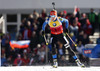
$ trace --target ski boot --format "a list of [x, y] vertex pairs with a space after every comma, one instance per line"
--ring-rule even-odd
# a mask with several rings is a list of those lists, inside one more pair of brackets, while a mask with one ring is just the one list
[[58, 67], [58, 64], [57, 59], [53, 59], [53, 67], [56, 68]]
[[83, 68], [85, 68], [85, 65], [81, 63], [79, 59], [77, 59], [74, 61], [78, 64], [77, 65]]

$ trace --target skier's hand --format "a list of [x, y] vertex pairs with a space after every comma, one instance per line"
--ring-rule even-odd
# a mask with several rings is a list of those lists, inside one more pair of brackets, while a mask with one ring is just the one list
[[45, 32], [43, 30], [42, 33], [43, 37], [45, 34]]
[[68, 29], [66, 29], [64, 35], [65, 37], [67, 33], [68, 35]]
[[45, 32], [43, 31], [42, 30], [42, 34], [45, 40], [46, 44], [47, 46], [48, 44], [48, 43], [45, 36]]
[[65, 32], [68, 33], [69, 32], [67, 28]]
[[48, 45], [48, 43], [45, 44]]

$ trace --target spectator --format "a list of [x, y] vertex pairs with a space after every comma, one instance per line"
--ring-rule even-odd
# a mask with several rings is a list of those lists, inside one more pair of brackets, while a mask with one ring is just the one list
[[77, 12], [75, 16], [79, 19], [80, 17], [80, 10], [81, 9], [77, 8]]
[[89, 39], [88, 35], [85, 33], [83, 36], [83, 40], [82, 41], [83, 45], [88, 44], [90, 40]]
[[99, 33], [100, 31], [100, 11], [99, 9], [98, 18], [98, 23]]
[[10, 55], [10, 49], [11, 49], [9, 44], [9, 40], [7, 39], [6, 38], [5, 44], [5, 48], [6, 52], [5, 50], [6, 56], [7, 59]]
[[46, 15], [47, 17], [46, 10], [47, 9], [42, 9], [42, 14], [41, 12], [42, 15], [42, 17], [45, 21]]
[[7, 32], [6, 35], [6, 39], [11, 40], [11, 37], [9, 32]]
[[75, 20], [79, 29], [77, 30], [80, 31], [81, 29], [81, 24], [78, 20], [77, 16], [75, 19]]
[[19, 34], [20, 32], [22, 36], [22, 32], [23, 33], [25, 28], [23, 27], [26, 26], [22, 23], [20, 26]]
[[87, 17], [85, 13], [83, 13], [81, 18], [79, 18], [79, 22], [81, 23], [81, 30], [83, 27], [85, 23], [86, 25], [86, 21]]
[[[34, 31], [38, 31], [37, 30], [40, 31], [41, 30], [40, 27], [41, 27], [40, 24], [37, 19], [34, 19]], [[36, 29], [35, 28], [36, 26]]]
[[63, 18], [69, 19], [68, 18], [67, 11], [65, 9], [63, 12]]
[[36, 49], [36, 47], [38, 43], [38, 38], [35, 31], [33, 31], [32, 34], [30, 41], [30, 47], [32, 52], [35, 47]]
[[93, 29], [92, 30], [92, 35], [93, 35], [95, 31], [96, 21], [96, 13], [95, 15], [94, 10], [93, 7], [90, 11], [92, 12], [90, 12], [88, 17]]
[[58, 15], [58, 16], [63, 17], [63, 11], [61, 11]]
[[79, 53], [79, 59], [82, 61], [84, 59], [82, 54], [82, 50], [84, 47], [81, 40], [80, 42], [79, 40], [78, 44], [77, 48], [76, 48]]
[[21, 23], [19, 32], [22, 34], [24, 30], [24, 28], [27, 24], [26, 18], [25, 18], [21, 20]]
[[65, 57], [66, 56], [61, 56], [60, 60], [59, 61], [59, 66], [66, 66], [67, 64]]
[[26, 26], [26, 22], [27, 22], [26, 18], [23, 18], [21, 21], [22, 25], [23, 23], [25, 27]]
[[73, 23], [75, 19], [76, 18], [74, 14], [72, 14], [69, 20], [69, 24], [72, 25], [73, 25]]
[[38, 50], [41, 48], [41, 44], [37, 44], [37, 47], [33, 49], [33, 52], [37, 55]]
[[77, 48], [76, 48], [79, 53], [79, 58], [82, 62], [86, 62], [87, 66], [89, 62], [89, 58], [84, 56], [82, 53], [83, 52], [82, 49], [84, 48], [84, 44], [83, 46], [82, 41], [79, 41], [78, 44]]
[[84, 32], [85, 31], [81, 30], [78, 35], [77, 40], [78, 38], [78, 42], [81, 41], [83, 41], [83, 38]]
[[28, 29], [31, 29], [31, 22], [29, 21], [27, 21], [27, 25]]
[[34, 32], [35, 30], [37, 37], [39, 34], [38, 26], [36, 25], [34, 25]]
[[5, 57], [5, 54], [1, 54], [1, 66], [6, 66], [7, 65], [7, 61]]
[[28, 53], [26, 49], [24, 49], [23, 52], [22, 56], [25, 57], [23, 56], [28, 55]]
[[74, 34], [77, 38], [78, 33], [78, 29], [79, 29], [77, 25], [77, 23], [74, 19], [73, 25], [70, 25], [69, 30], [70, 28], [70, 32], [74, 32]]
[[23, 39], [22, 36], [23, 35], [18, 35], [17, 40], [19, 41]]
[[24, 30], [22, 35], [24, 40], [26, 40], [30, 39], [31, 35], [31, 30], [27, 28], [29, 27], [25, 26], [25, 30]]
[[21, 66], [22, 64], [22, 59], [20, 54], [19, 53], [16, 59], [15, 59], [13, 64], [16, 66]]
[[6, 35], [4, 35], [2, 36], [1, 45], [4, 46], [5, 46], [6, 42], [5, 44], [6, 40]]
[[42, 28], [41, 27], [44, 21], [46, 21], [42, 18], [42, 14], [39, 14], [39, 16], [37, 20], [38, 21], [40, 25], [39, 24], [40, 28], [41, 30]]
[[11, 66], [12, 66], [13, 63], [12, 60], [13, 62], [12, 58], [13, 57], [8, 57], [7, 60], [7, 64]]
[[34, 22], [33, 15], [31, 13], [28, 18], [28, 22], [29, 20], [31, 24]]
[[23, 56], [22, 61], [24, 66], [29, 65], [30, 60], [29, 59], [26, 54], [25, 56], [24, 54], [24, 58]]
[[30, 65], [36, 64], [36, 63], [38, 60], [37, 55], [35, 53], [31, 53], [31, 56], [29, 64]]
[[39, 57], [39, 61], [40, 63], [44, 63], [45, 61], [45, 54], [46, 56], [45, 48], [43, 46], [38, 50], [37, 54]]
[[90, 22], [89, 23], [89, 19], [86, 19], [86, 22], [83, 27], [84, 32], [88, 35], [91, 35], [92, 30], [92, 26]]
[[33, 18], [36, 19], [40, 16], [39, 15], [36, 11], [35, 9], [33, 12]]
[[45, 41], [42, 35], [42, 31], [39, 32], [38, 40], [40, 44], [44, 42], [45, 42]]
[[2, 55], [5, 54], [5, 47], [2, 47], [1, 49], [1, 53]]
[[9, 50], [9, 54], [7, 58], [6, 56], [7, 62], [9, 65], [13, 65], [13, 61], [14, 61], [16, 57], [18, 52], [17, 51], [10, 48]]

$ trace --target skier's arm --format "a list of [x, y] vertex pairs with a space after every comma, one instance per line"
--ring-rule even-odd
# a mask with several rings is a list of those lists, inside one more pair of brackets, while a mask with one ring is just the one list
[[48, 20], [47, 20], [43, 23], [42, 30], [45, 31], [45, 28], [48, 23]]
[[43, 23], [42, 30], [42, 34], [44, 37], [46, 44], [47, 46], [48, 44], [48, 43], [45, 36], [45, 28], [48, 23], [48, 19]]
[[66, 29], [68, 29], [69, 23], [67, 19], [63, 18], [62, 17], [62, 22], [65, 22], [66, 26], [65, 24]]
[[45, 28], [48, 23], [48, 20], [50, 19], [46, 19], [42, 26], [42, 35], [46, 35], [45, 34], [44, 30], [45, 32]]
[[68, 32], [68, 28], [69, 24], [68, 20], [64, 18], [61, 18], [61, 22], [63, 23], [64, 21], [65, 24], [66, 32]]

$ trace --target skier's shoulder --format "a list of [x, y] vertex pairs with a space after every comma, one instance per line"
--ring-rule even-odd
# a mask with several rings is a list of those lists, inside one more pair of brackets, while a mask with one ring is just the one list
[[46, 17], [45, 20], [49, 20], [49, 17]]
[[58, 17], [58, 18], [61, 22], [63, 20], [62, 17]]
[[46, 24], [49, 20], [49, 17], [46, 17], [45, 20]]
[[60, 17], [57, 18], [61, 21], [69, 21], [67, 19]]

